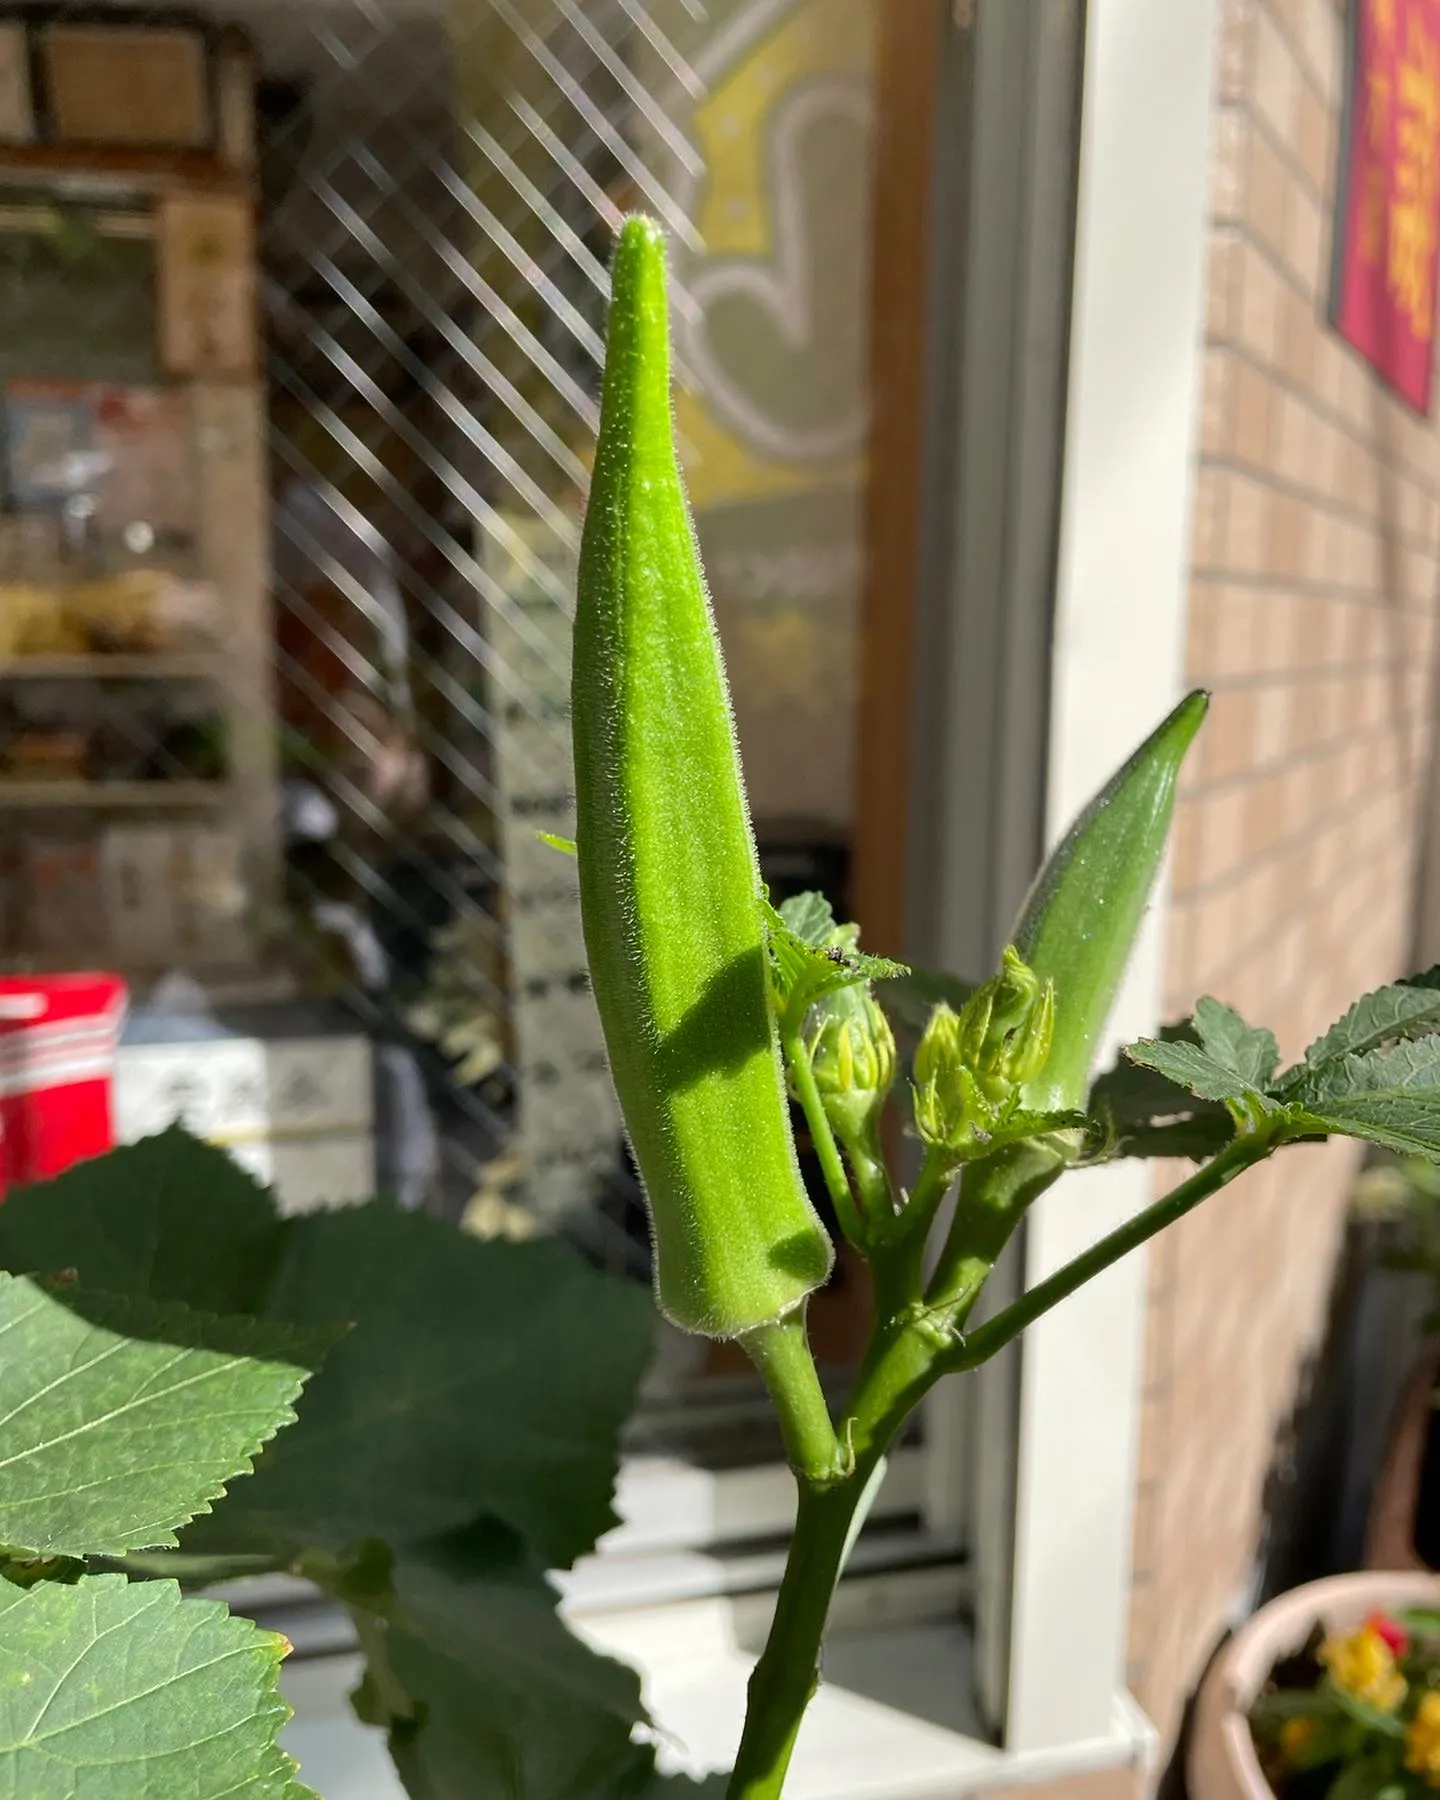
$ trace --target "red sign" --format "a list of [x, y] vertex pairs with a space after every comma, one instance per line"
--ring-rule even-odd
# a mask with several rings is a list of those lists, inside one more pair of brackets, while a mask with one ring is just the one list
[[1332, 323], [1402, 398], [1422, 414], [1429, 411], [1436, 310], [1437, 253], [1440, 249], [1440, 0], [1354, 0], [1350, 8], [1350, 60], [1332, 294]]
[[0, 1195], [8, 1185], [42, 1179], [109, 1148], [112, 1142], [111, 1101], [112, 1074], [126, 1000], [125, 983], [116, 976], [98, 973], [40, 977], [0, 977]]

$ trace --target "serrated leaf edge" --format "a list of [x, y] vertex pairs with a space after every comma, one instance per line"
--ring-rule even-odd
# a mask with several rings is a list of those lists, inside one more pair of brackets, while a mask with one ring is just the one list
[[[297, 1421], [296, 1402], [321, 1359], [308, 1369], [281, 1356], [266, 1356], [241, 1350], [219, 1349], [216, 1353], [232, 1357], [235, 1362], [263, 1361], [294, 1368], [298, 1376], [293, 1397], [284, 1404], [283, 1415], [255, 1443], [242, 1465], [159, 1535], [121, 1544], [111, 1541], [102, 1546], [51, 1545], [42, 1551], [23, 1545], [12, 1546], [17, 1552], [36, 1557], [126, 1556], [132, 1553], [178, 1548], [178, 1533], [199, 1517], [212, 1514], [216, 1502], [224, 1498], [234, 1482], [252, 1474], [262, 1453], [281, 1431]], [[333, 1342], [349, 1328], [343, 1325], [328, 1331], [286, 1326], [278, 1321], [245, 1315], [219, 1315], [188, 1307], [183, 1302], [147, 1300], [108, 1291], [70, 1288], [66, 1291], [84, 1294], [87, 1299], [115, 1307], [117, 1313], [133, 1312], [150, 1321], [179, 1323], [198, 1321], [235, 1329], [240, 1337], [255, 1334], [311, 1343], [318, 1349]], [[92, 1319], [81, 1313], [86, 1323], [114, 1332], [124, 1340], [143, 1342], [146, 1338], [103, 1320]], [[0, 1287], [8, 1283], [45, 1284], [46, 1276], [0, 1271]], [[210, 1350], [214, 1347], [199, 1343], [179, 1348]]]

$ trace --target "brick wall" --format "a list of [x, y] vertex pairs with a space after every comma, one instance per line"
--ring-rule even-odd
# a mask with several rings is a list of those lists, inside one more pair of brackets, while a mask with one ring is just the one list
[[[1276, 1027], [1286, 1056], [1296, 1055], [1357, 991], [1399, 973], [1409, 953], [1413, 852], [1427, 747], [1425, 721], [1440, 525], [1440, 437], [1394, 401], [1324, 323], [1343, 61], [1342, 11], [1336, 0], [1225, 0], [1214, 138], [1206, 341], [1189, 616], [1188, 673], [1216, 696], [1178, 817], [1167, 960], [1168, 1012], [1178, 1016], [1209, 991]], [[1293, 1152], [1217, 1197], [1161, 1241], [1153, 1255], [1131, 1630], [1131, 1686], [1167, 1737], [1255, 1559], [1266, 1471], [1322, 1319], [1354, 1153], [1338, 1146]]]

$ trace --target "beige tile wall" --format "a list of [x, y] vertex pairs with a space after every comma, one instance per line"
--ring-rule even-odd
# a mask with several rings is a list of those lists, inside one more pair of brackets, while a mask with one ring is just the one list
[[[1294, 1055], [1359, 991], [1399, 972], [1407, 957], [1440, 527], [1440, 436], [1389, 396], [1324, 323], [1344, 40], [1338, 0], [1225, 0], [1214, 140], [1207, 326], [1189, 625], [1188, 673], [1215, 693], [1177, 824], [1167, 965], [1169, 1010], [1177, 1016], [1210, 991], [1277, 1029], [1286, 1055]], [[1175, 1229], [1154, 1251], [1132, 1609], [1130, 1684], [1167, 1735], [1253, 1564], [1271, 1450], [1322, 1316], [1353, 1154], [1336, 1147], [1289, 1152], [1282, 1163], [1254, 1172]]]

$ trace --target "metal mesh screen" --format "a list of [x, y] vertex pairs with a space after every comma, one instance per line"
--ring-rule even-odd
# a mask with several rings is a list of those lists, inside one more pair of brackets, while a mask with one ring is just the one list
[[[849, 839], [864, 439], [873, 0], [226, 0], [200, 23], [238, 28], [253, 54], [256, 130], [254, 263], [265, 503], [263, 665], [218, 751], [201, 700], [170, 680], [167, 707], [142, 704], [118, 678], [84, 688], [113, 698], [114, 731], [189, 783], [226, 776], [221, 812], [246, 809], [276, 849], [273, 880], [250, 865], [249, 953], [281, 990], [337, 998], [377, 1042], [380, 1175], [403, 1198], [487, 1232], [561, 1228], [610, 1269], [644, 1275], [646, 1244], [582, 969], [572, 867], [534, 834], [569, 831], [569, 750], [565, 707], [572, 572], [594, 429], [609, 236], [626, 209], [642, 206], [666, 223], [674, 249], [679, 434], [727, 653], [761, 845], [772, 892], [821, 885], [843, 906]], [[0, 376], [155, 384], [146, 319], [158, 303], [146, 203], [51, 181], [34, 203], [40, 232], [1, 231], [0, 309], [37, 320], [80, 306], [54, 356], [6, 349]], [[82, 952], [86, 921], [49, 919], [41, 950], [25, 934], [37, 891], [30, 823], [2, 811], [14, 954]], [[45, 708], [45, 684], [7, 682], [0, 668], [0, 773]], [[198, 9], [88, 7], [31, 16], [175, 26]], [[163, 797], [153, 789], [128, 828], [143, 833]], [[25, 581], [19, 528], [8, 576]], [[187, 574], [178, 530], [173, 573]]]

